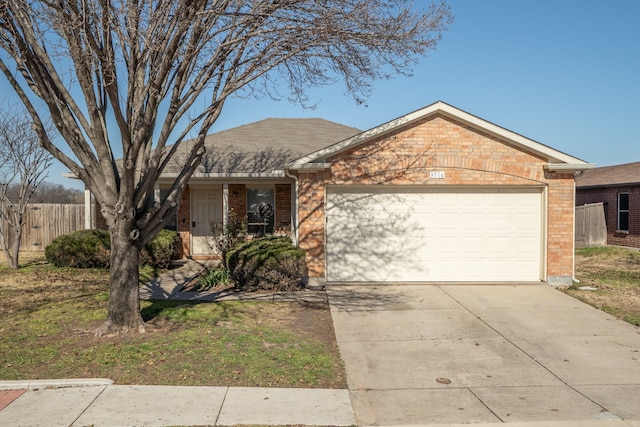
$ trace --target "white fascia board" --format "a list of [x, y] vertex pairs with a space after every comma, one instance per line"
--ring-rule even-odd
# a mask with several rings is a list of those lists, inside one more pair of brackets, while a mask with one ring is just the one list
[[[190, 178], [201, 178], [222, 179], [229, 178], [227, 179], [250, 178], [281, 178], [285, 177], [284, 170], [275, 170], [270, 172], [250, 173], [194, 173]], [[178, 177], [180, 173], [164, 173], [160, 175], [160, 178], [167, 178], [174, 179]]]
[[543, 167], [547, 170], [561, 173], [566, 172], [564, 173], [569, 173], [577, 171], [582, 171], [594, 168], [596, 164], [588, 163], [571, 164], [563, 163], [551, 163]]
[[434, 114], [442, 114], [454, 120], [463, 122], [483, 132], [491, 134], [509, 142], [529, 152], [543, 156], [551, 163], [562, 163], [578, 165], [588, 165], [588, 163], [530, 139], [480, 118], [452, 106], [442, 101], [437, 102], [421, 109], [408, 114], [361, 133], [338, 143], [301, 158], [291, 163], [295, 165], [317, 161], [339, 153], [374, 138], [385, 134]]
[[285, 169], [289, 170], [308, 171], [306, 172], [315, 171], [320, 171], [328, 169], [331, 167], [331, 163], [321, 162], [323, 163], [299, 163], [294, 163], [286, 164]]

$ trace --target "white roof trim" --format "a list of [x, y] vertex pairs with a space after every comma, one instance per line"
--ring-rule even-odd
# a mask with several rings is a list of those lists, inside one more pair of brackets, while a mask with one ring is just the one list
[[442, 114], [455, 120], [464, 122], [470, 126], [508, 141], [526, 151], [541, 155], [551, 163], [562, 163], [578, 165], [588, 165], [588, 163], [501, 127], [440, 101], [366, 131], [326, 148], [310, 154], [290, 163], [287, 167], [292, 169], [300, 164], [314, 162], [339, 153], [374, 138], [393, 131], [401, 127], [434, 114]]
[[570, 173], [568, 172], [582, 171], [594, 168], [595, 164], [590, 163], [572, 164], [565, 164], [549, 163], [551, 164], [545, 165], [545, 169], [550, 171], [561, 172], [565, 172]]
[[[284, 170], [272, 170], [274, 171], [255, 173], [238, 172], [230, 173], [196, 173], [192, 174], [191, 178], [280, 178], [285, 177]], [[176, 179], [179, 175], [179, 173], [162, 173], [159, 178], [171, 178]]]
[[331, 163], [321, 162], [316, 163], [292, 163], [285, 165], [285, 169], [297, 170], [314, 171], [325, 170], [331, 168]]

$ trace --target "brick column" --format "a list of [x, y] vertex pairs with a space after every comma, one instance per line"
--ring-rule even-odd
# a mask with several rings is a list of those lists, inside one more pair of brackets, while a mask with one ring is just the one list
[[275, 212], [276, 222], [274, 231], [279, 230], [285, 231], [291, 233], [292, 203], [291, 195], [292, 191], [292, 184], [275, 184]]
[[324, 205], [324, 172], [317, 172], [313, 173], [300, 173], [299, 178], [299, 203], [298, 207], [300, 228], [299, 229], [299, 247], [306, 251], [306, 260], [308, 271], [310, 281], [323, 282], [325, 278], [324, 229], [325, 218]]
[[545, 175], [548, 181], [547, 247], [547, 282], [552, 285], [569, 285], [573, 284], [574, 264], [574, 219], [575, 211], [574, 200], [575, 194], [573, 174], [563, 174], [547, 171]]
[[232, 211], [236, 213], [240, 219], [246, 219], [247, 212], [246, 209], [246, 184], [228, 184], [229, 200], [229, 211]]

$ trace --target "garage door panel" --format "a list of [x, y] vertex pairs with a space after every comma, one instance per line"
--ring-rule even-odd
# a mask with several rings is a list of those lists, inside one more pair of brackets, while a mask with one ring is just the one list
[[327, 190], [327, 245], [326, 249], [327, 277], [329, 281], [485, 281], [540, 280], [541, 262], [541, 190], [527, 191], [519, 189], [497, 191], [460, 189], [428, 191], [423, 188], [373, 188], [335, 188]]

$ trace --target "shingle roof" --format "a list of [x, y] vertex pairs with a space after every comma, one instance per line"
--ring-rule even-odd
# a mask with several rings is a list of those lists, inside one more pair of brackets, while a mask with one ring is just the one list
[[[361, 132], [361, 130], [318, 118], [296, 119], [270, 118], [208, 135], [205, 140], [207, 151], [196, 173], [260, 173], [280, 169], [290, 161], [350, 137]], [[182, 159], [181, 154], [189, 151], [192, 141], [186, 141], [164, 172], [169, 173], [179, 172]]]
[[600, 187], [622, 185], [640, 184], [640, 162], [595, 168], [593, 169], [584, 171], [584, 173], [576, 178], [576, 188], [587, 187]]

